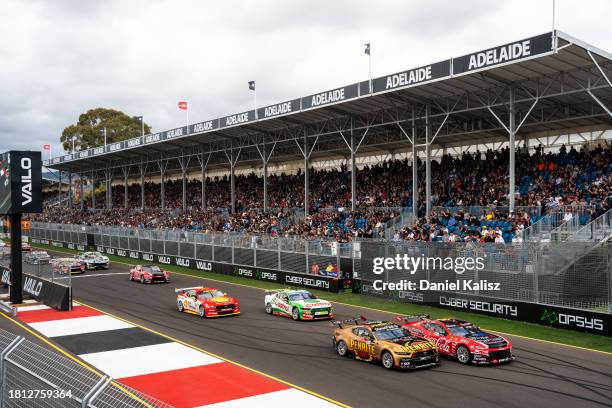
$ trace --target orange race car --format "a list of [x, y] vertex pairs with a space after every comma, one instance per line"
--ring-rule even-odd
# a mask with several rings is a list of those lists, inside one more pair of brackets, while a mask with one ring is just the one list
[[240, 308], [238, 300], [215, 288], [203, 287], [192, 287], [188, 288], [174, 289], [177, 294], [177, 307], [180, 312], [184, 312], [197, 314], [201, 317], [216, 317], [240, 314]]

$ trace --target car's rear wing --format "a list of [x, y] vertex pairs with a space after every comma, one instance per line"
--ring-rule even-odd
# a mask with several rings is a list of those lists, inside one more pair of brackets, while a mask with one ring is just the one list
[[427, 315], [397, 315], [395, 319], [397, 322], [402, 323], [412, 323], [425, 320], [429, 320], [431, 316]]
[[204, 288], [201, 286], [197, 287], [193, 287], [179, 288], [175, 288], [175, 293], [180, 294], [181, 294], [189, 290], [193, 290], [202, 289]]
[[336, 326], [342, 330], [343, 326], [348, 326], [357, 325], [359, 324], [359, 320], [355, 318], [355, 319], [335, 320], [330, 321], [330, 323], [334, 326]]

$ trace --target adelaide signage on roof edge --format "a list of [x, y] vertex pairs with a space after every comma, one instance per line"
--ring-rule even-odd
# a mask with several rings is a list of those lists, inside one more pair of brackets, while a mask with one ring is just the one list
[[453, 58], [453, 74], [455, 75], [469, 72], [501, 64], [531, 57], [548, 52], [552, 51], [552, 34], [551, 32], [537, 36], [481, 51], [469, 54], [459, 57]]

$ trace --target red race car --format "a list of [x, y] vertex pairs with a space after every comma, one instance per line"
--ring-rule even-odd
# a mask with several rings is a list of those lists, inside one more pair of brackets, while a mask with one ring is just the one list
[[161, 282], [165, 283], [169, 282], [169, 272], [161, 270], [158, 266], [154, 265], [138, 265], [130, 270], [130, 281], [140, 281], [140, 283], [150, 283]]
[[177, 294], [177, 307], [179, 312], [183, 312], [197, 314], [201, 317], [215, 317], [240, 314], [240, 308], [238, 300], [215, 288], [203, 287], [192, 287], [188, 288], [174, 289]]
[[403, 323], [402, 327], [408, 329], [412, 335], [426, 338], [435, 343], [440, 354], [453, 357], [463, 364], [467, 364], [471, 362], [475, 364], [497, 364], [511, 361], [515, 358], [512, 353], [512, 345], [506, 338], [493, 334], [485, 332], [476, 326], [466, 321], [455, 319], [444, 319], [434, 320], [423, 317], [397, 317]]

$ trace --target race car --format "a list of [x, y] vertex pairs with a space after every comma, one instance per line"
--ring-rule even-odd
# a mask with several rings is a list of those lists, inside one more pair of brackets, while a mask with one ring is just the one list
[[85, 262], [86, 268], [87, 270], [100, 269], [108, 269], [110, 265], [109, 258], [101, 254], [100, 252], [95, 251], [93, 252], [84, 252], [78, 255], [79, 259]]
[[161, 270], [158, 266], [154, 265], [138, 265], [130, 269], [130, 281], [138, 281], [141, 283], [150, 283], [161, 282], [165, 283], [169, 282], [170, 277], [169, 272]]
[[333, 347], [340, 357], [353, 356], [357, 359], [368, 362], [380, 362], [386, 370], [396, 368], [403, 369], [416, 369], [437, 366], [439, 359], [435, 344], [424, 338], [411, 335], [409, 331], [392, 322], [381, 321], [353, 320], [332, 322], [338, 327], [334, 330], [333, 339]]
[[82, 274], [85, 270], [85, 262], [75, 257], [67, 257], [65, 258], [53, 258], [50, 262], [54, 271], [55, 272], [63, 274]]
[[280, 290], [266, 290], [264, 303], [266, 313], [279, 315], [293, 318], [293, 320], [309, 320], [328, 319], [334, 317], [333, 310], [331, 303], [325, 300], [319, 299], [316, 296], [305, 290], [278, 289]]
[[51, 261], [51, 256], [45, 251], [38, 250], [36, 251], [32, 251], [29, 253], [25, 255], [24, 260], [29, 263], [32, 264], [36, 265], [41, 264], [47, 264]]
[[179, 312], [183, 312], [197, 314], [201, 317], [216, 317], [240, 314], [240, 308], [238, 300], [217, 289], [208, 287], [191, 287], [187, 288], [174, 289], [177, 294], [177, 307]]
[[31, 245], [27, 242], [22, 242], [21, 246], [22, 250], [23, 251], [27, 252], [32, 250], [32, 249]]
[[401, 317], [402, 325], [414, 335], [424, 337], [435, 343], [440, 354], [453, 357], [463, 364], [496, 364], [508, 362], [514, 360], [511, 342], [501, 336], [485, 332], [473, 324], [466, 321], [455, 319], [442, 319], [434, 320], [424, 317]]

